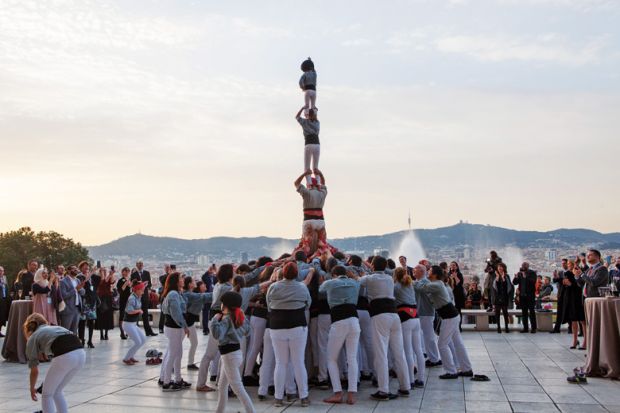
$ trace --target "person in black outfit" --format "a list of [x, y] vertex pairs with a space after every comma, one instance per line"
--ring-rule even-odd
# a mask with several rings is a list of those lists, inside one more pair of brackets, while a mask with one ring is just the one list
[[464, 279], [457, 262], [452, 261], [449, 266], [449, 273], [448, 284], [452, 287], [455, 302], [455, 306], [459, 314], [460, 319], [459, 324], [459, 330], [462, 331], [462, 326], [461, 328], [462, 320], [461, 311], [465, 306], [466, 298], [464, 286]]
[[[577, 281], [576, 276], [581, 276], [581, 269], [575, 265], [572, 261], [568, 261], [568, 270], [564, 273], [563, 286], [563, 300], [562, 323], [568, 323], [572, 326], [573, 343], [571, 349], [576, 349], [579, 345], [578, 337], [579, 325], [580, 323], [584, 333], [586, 329], [584, 304], [583, 301], [583, 292], [582, 288]], [[585, 339], [582, 347], [578, 348], [585, 351]]]
[[152, 282], [150, 272], [143, 269], [144, 265], [142, 261], [138, 261], [136, 264], [136, 268], [131, 275], [131, 280], [136, 280], [146, 282], [147, 286], [143, 294], [141, 300], [142, 308], [142, 320], [146, 336], [158, 336], [152, 329], [150, 323], [148, 310], [150, 305], [150, 291], [152, 287]]
[[500, 261], [497, 266], [497, 271], [492, 286], [491, 299], [493, 307], [495, 311], [495, 316], [497, 324], [497, 332], [501, 334], [500, 314], [503, 314], [506, 334], [510, 332], [509, 327], [509, 319], [508, 308], [512, 306], [514, 287], [510, 281], [507, 271], [507, 265]]
[[565, 287], [563, 282], [565, 273], [568, 269], [568, 261], [565, 257], [561, 261], [562, 269], [554, 272], [553, 279], [553, 283], [555, 283], [557, 287], [557, 310], [556, 319], [553, 330], [549, 333], [560, 333], [561, 326], [563, 323], [563, 313], [565, 305], [563, 301], [564, 297], [563, 291]]
[[119, 326], [121, 335], [121, 339], [126, 340], [127, 336], [124, 331], [122, 326], [123, 318], [128, 299], [131, 294], [131, 288], [132, 282], [130, 278], [130, 270], [128, 267], [124, 267], [121, 271], [121, 277], [118, 281], [116, 287], [119, 294]]
[[[213, 292], [213, 287], [217, 281], [215, 275], [217, 270], [214, 263], [201, 277], [202, 282], [206, 285], [206, 292]], [[202, 314], [202, 319], [203, 335], [209, 335], [209, 329], [208, 325], [210, 309], [210, 303], [206, 303], [203, 307]]]
[[[535, 271], [529, 269], [529, 263], [524, 262], [521, 267], [520, 271], [515, 276], [513, 280], [513, 284], [519, 287], [519, 296], [522, 313], [523, 330], [520, 332], [525, 333], [529, 331], [532, 333], [536, 333], [537, 327], [535, 308], [535, 294], [537, 278], [537, 275]], [[531, 324], [531, 331], [528, 325], [528, 317]]]
[[88, 328], [88, 343], [87, 341], [88, 348], [94, 348], [92, 341], [93, 333], [96, 325], [97, 313], [97, 308], [100, 302], [95, 288], [91, 281], [86, 279], [82, 274], [77, 277], [80, 282], [84, 282], [84, 294], [81, 299], [80, 316], [78, 327], [78, 336], [83, 346], [86, 344], [85, 339], [85, 332], [87, 326]]
[[11, 302], [10, 291], [7, 278], [4, 274], [4, 268], [0, 266], [0, 338], [4, 337], [4, 334], [2, 334], [1, 330], [8, 320], [8, 316]]
[[22, 274], [20, 281], [22, 289], [22, 295], [19, 299], [24, 299], [28, 296], [31, 296], [32, 285], [34, 281], [34, 275], [38, 268], [38, 262], [35, 260], [29, 260], [27, 267], [28, 271]]
[[[163, 303], [163, 296], [162, 298], [164, 288], [168, 275], [173, 272], [172, 268], [173, 266], [169, 264], [164, 264], [164, 273], [159, 278], [159, 282], [161, 287], [159, 293], [160, 299], [160, 303]], [[164, 329], [165, 317], [160, 313], [159, 321], [158, 325], [159, 333], [164, 334]]]

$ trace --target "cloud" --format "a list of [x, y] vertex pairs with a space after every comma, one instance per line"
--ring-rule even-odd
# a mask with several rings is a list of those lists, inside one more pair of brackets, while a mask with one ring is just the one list
[[533, 5], [538, 6], [551, 6], [575, 9], [576, 10], [585, 12], [594, 11], [616, 10], [620, 8], [620, 3], [616, 0], [497, 0], [502, 4], [506, 4], [524, 6], [529, 6]]
[[536, 36], [515, 37], [503, 35], [490, 36], [470, 35], [456, 35], [441, 37], [435, 40], [436, 49], [445, 53], [462, 54], [470, 56], [482, 61], [498, 62], [507, 61], [536, 61], [579, 66], [597, 62], [601, 57], [602, 52], [606, 44], [606, 38], [602, 37], [595, 38], [580, 46], [576, 46], [565, 40], [562, 36], [553, 33]]

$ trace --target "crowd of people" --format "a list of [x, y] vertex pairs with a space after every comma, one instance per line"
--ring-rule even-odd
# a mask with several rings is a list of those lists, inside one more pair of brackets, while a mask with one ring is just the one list
[[[598, 287], [620, 283], [620, 258], [609, 271], [596, 249], [574, 259], [563, 259], [553, 278], [541, 279], [525, 262], [512, 278], [498, 254], [491, 252], [482, 290], [475, 289], [480, 281], [476, 277], [465, 280], [457, 262], [433, 264], [424, 259], [411, 268], [403, 256], [397, 262], [379, 256], [366, 258], [325, 251], [320, 257], [308, 258], [302, 250], [274, 259], [266, 257], [238, 265], [213, 266], [198, 280], [167, 264], [158, 289], [153, 286], [150, 274], [139, 261], [134, 269], [124, 267], [118, 277], [114, 268], [92, 268], [88, 261], [48, 271], [33, 260], [10, 287], [0, 266], [1, 324], [5, 322], [9, 298], [32, 298], [34, 313], [26, 324], [49, 327], [47, 334], [39, 334], [46, 342], [28, 345], [29, 366], [36, 368], [41, 353], [58, 356], [93, 346], [93, 331], [99, 330], [99, 340], [108, 340], [109, 331], [116, 327], [114, 313], [118, 309], [120, 338], [133, 341], [122, 362], [129, 366], [138, 362], [135, 356], [153, 332], [147, 310], [161, 302], [160, 330], [169, 342], [162, 362], [159, 383], [164, 392], [185, 390], [193, 386], [183, 379], [184, 338], [189, 337], [187, 369], [199, 371], [195, 390], [202, 392], [218, 391], [218, 412], [224, 409], [229, 393], [237, 395], [247, 411], [255, 411], [244, 387], [258, 386], [259, 401], [274, 396], [276, 407], [299, 398], [303, 407], [309, 405], [309, 386], [334, 391], [324, 402], [354, 404], [359, 381], [372, 381], [378, 390], [371, 397], [379, 401], [408, 396], [415, 387], [424, 387], [425, 369], [441, 366], [445, 372], [438, 377], [445, 380], [475, 375], [460, 334], [460, 311], [470, 305], [484, 305], [496, 319], [499, 333], [502, 316], [507, 333], [510, 325], [508, 310], [516, 303], [522, 310], [523, 332], [536, 332], [535, 309], [553, 293], [552, 281], [557, 285], [557, 320], [553, 332], [559, 332], [561, 324], [568, 324], [573, 334], [573, 348], [585, 349], [585, 342], [578, 344], [578, 332], [585, 333], [584, 297], [598, 297]], [[62, 380], [54, 378], [58, 386], [43, 386], [44, 403], [55, 402]], [[209, 337], [199, 364], [195, 363], [199, 328]], [[69, 374], [68, 368], [50, 368], [49, 375]], [[54, 348], [54, 339], [71, 333], [77, 340], [65, 338]], [[389, 388], [390, 374], [399, 380], [397, 390]], [[74, 365], [80, 365], [81, 356], [72, 358]], [[33, 337], [37, 329], [25, 330]], [[144, 331], [137, 326], [141, 319]]]

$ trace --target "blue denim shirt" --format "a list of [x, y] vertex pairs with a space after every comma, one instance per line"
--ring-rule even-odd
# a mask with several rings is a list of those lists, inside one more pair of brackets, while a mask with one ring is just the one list
[[183, 296], [186, 301], [186, 312], [198, 316], [201, 314], [203, 308], [205, 303], [209, 303], [212, 301], [213, 293], [198, 293], [187, 291], [183, 292]]
[[249, 335], [250, 331], [250, 325], [247, 318], [246, 318], [241, 326], [237, 328], [233, 325], [232, 321], [228, 315], [224, 315], [220, 321], [218, 317], [214, 317], [209, 324], [210, 332], [213, 338], [217, 340], [219, 346], [230, 344], [240, 344], [242, 338]]
[[178, 325], [182, 328], [186, 328], [187, 324], [184, 315], [186, 311], [186, 304], [185, 300], [182, 295], [177, 292], [179, 291], [170, 291], [163, 301], [161, 310], [163, 314], [170, 316], [174, 321]]
[[398, 282], [395, 282], [394, 289], [394, 294], [396, 306], [407, 305], [416, 305], [417, 307], [416, 295], [412, 284], [406, 286]]
[[328, 303], [330, 308], [345, 304], [350, 304], [355, 305], [357, 304], [360, 285], [357, 281], [349, 278], [346, 276], [340, 276], [324, 282], [319, 286], [319, 293], [326, 293]]

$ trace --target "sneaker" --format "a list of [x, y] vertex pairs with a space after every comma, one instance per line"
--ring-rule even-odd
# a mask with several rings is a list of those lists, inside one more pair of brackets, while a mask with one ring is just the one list
[[183, 390], [183, 387], [178, 384], [174, 382], [170, 382], [172, 383], [164, 384], [163, 383], [162, 390], [164, 392], [174, 392]]
[[580, 375], [574, 375], [576, 376], [567, 377], [567, 382], [574, 384], [587, 384], [587, 380], [584, 374], [583, 376]]
[[199, 370], [199, 367], [195, 364], [188, 364], [187, 367], [188, 370]]
[[469, 370], [470, 371], [466, 371], [457, 373], [459, 377], [473, 377], [473, 371]]
[[282, 399], [275, 399], [274, 406], [275, 407], [282, 407], [284, 404]]
[[177, 384], [183, 388], [183, 389], [187, 389], [191, 387], [191, 383], [189, 383], [183, 380], [180, 381], [175, 384]]
[[328, 390], [330, 387], [330, 382], [327, 380], [322, 381], [318, 382], [317, 387], [321, 390]]
[[415, 380], [413, 384], [415, 388], [416, 387], [419, 388], [423, 388], [425, 385], [423, 381], [421, 380]]
[[370, 397], [374, 400], [381, 401], [386, 401], [390, 400], [390, 396], [388, 393], [380, 392], [382, 391], [377, 391], [377, 392], [373, 394], [372, 393]]
[[460, 376], [459, 375], [455, 373], [455, 374], [446, 373], [439, 376], [440, 379], [456, 379]]
[[310, 401], [308, 397], [304, 398], [302, 398], [301, 401], [301, 407], [308, 407], [310, 405]]
[[409, 397], [410, 395], [410, 391], [408, 390], [398, 390], [398, 396], [405, 397]]

